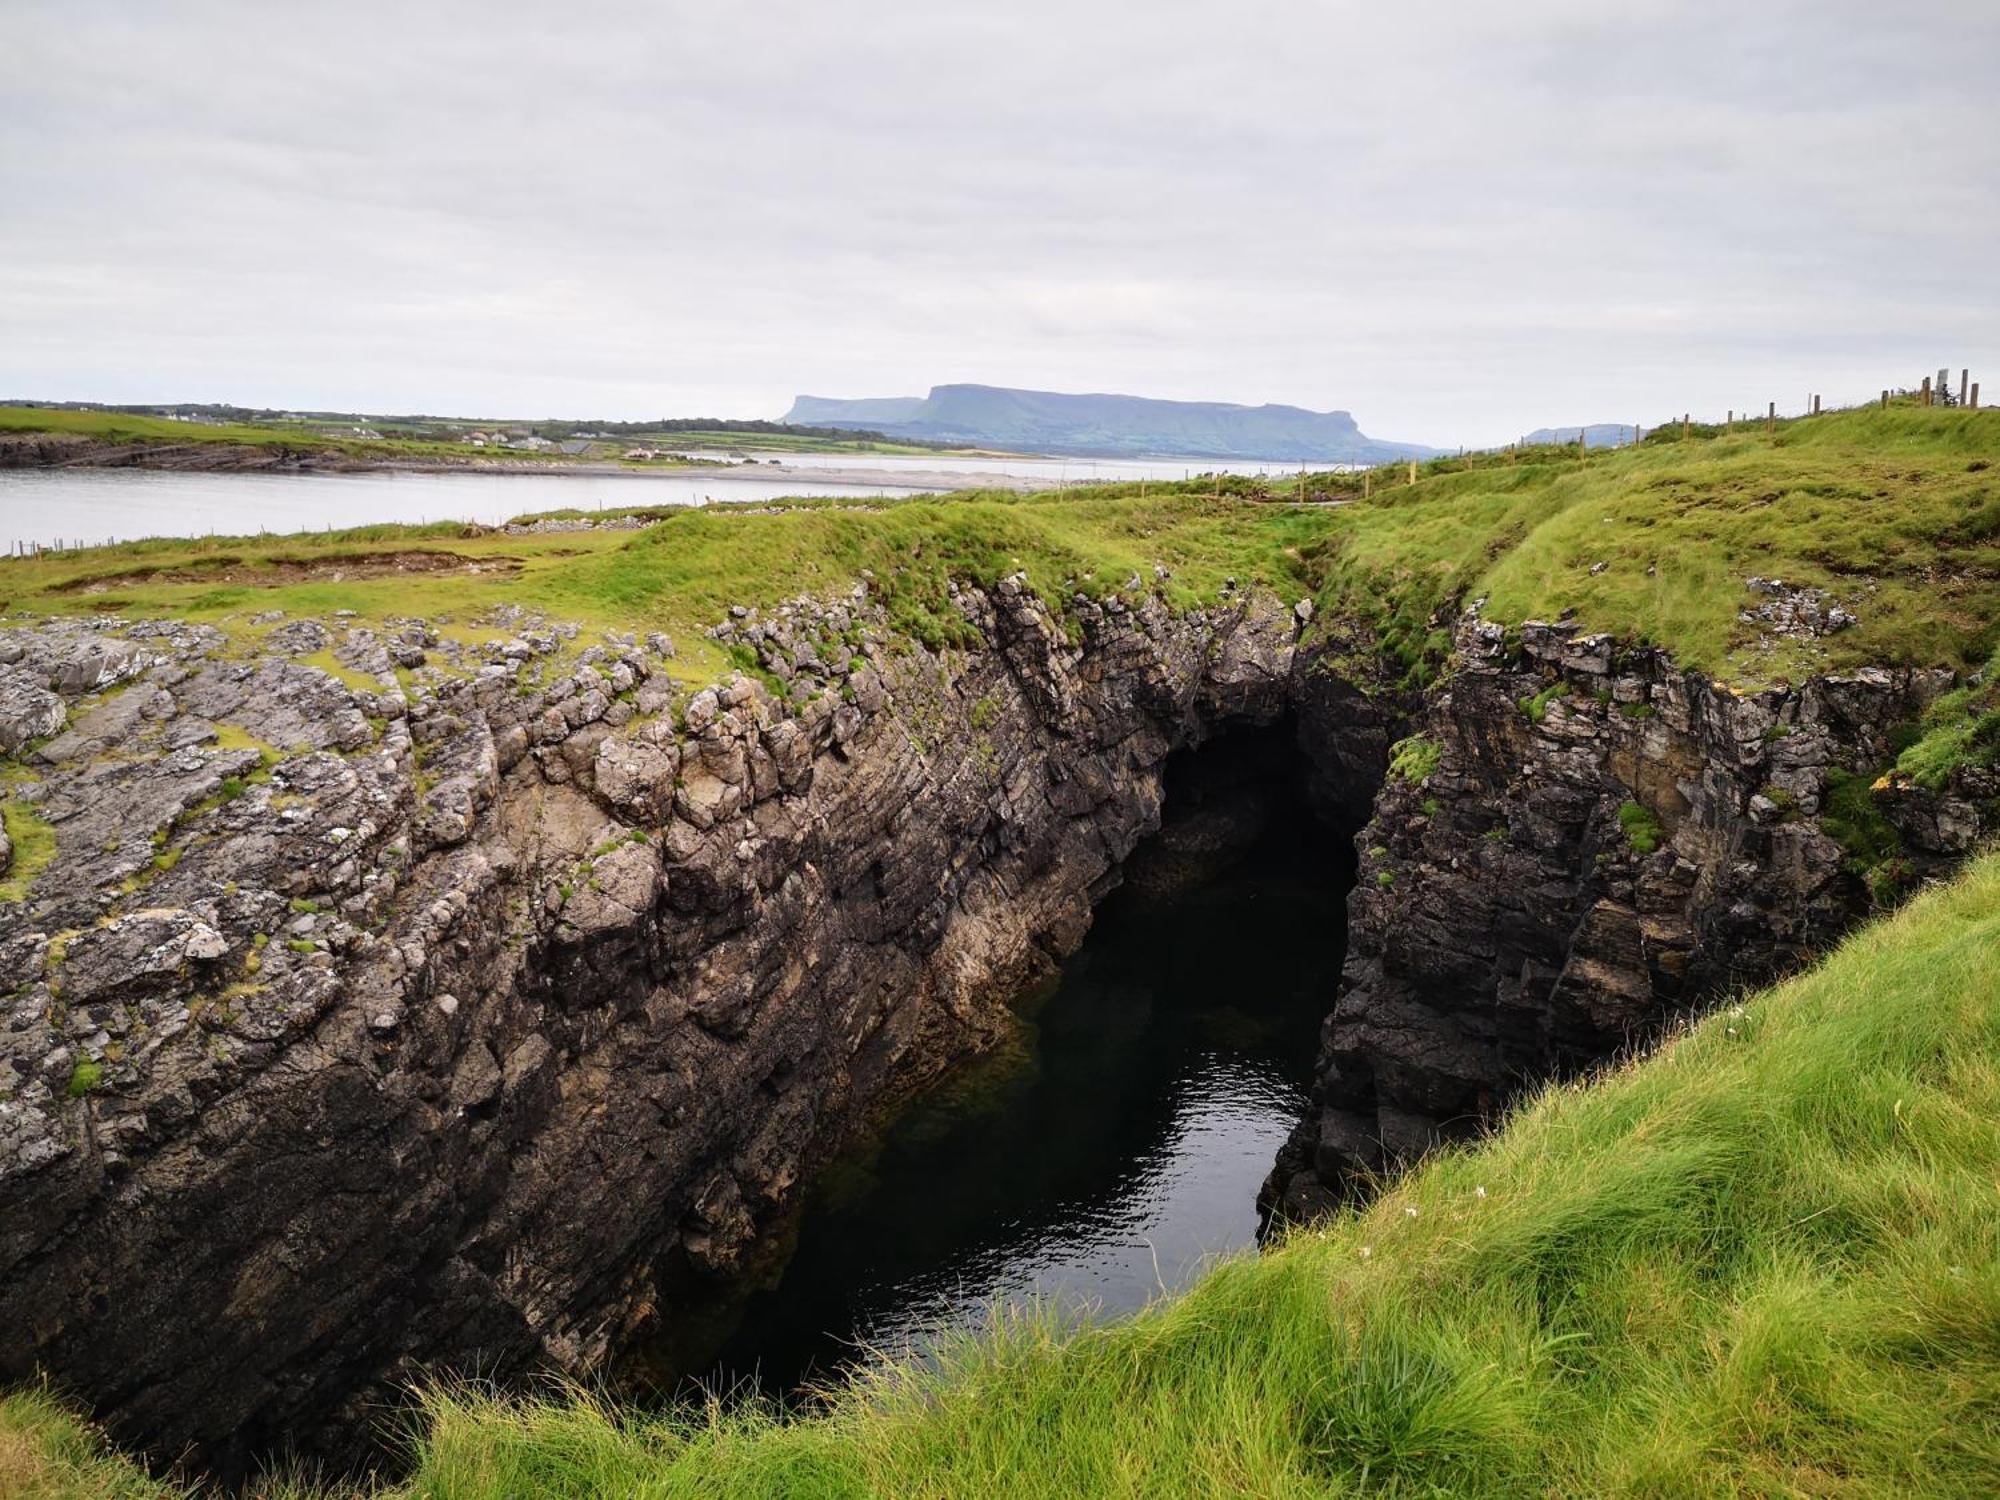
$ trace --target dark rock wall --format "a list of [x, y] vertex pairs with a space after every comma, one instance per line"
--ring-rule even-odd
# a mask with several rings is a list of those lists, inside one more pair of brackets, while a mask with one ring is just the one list
[[[1416, 705], [1405, 727], [1435, 750], [1434, 768], [1422, 782], [1391, 774], [1362, 833], [1342, 990], [1323, 1030], [1314, 1112], [1290, 1142], [1265, 1188], [1264, 1206], [1282, 1217], [1307, 1217], [1334, 1202], [1352, 1179], [1410, 1160], [1436, 1141], [1473, 1134], [1526, 1085], [1585, 1069], [1646, 1038], [1690, 1005], [1795, 969], [1869, 910], [1871, 894], [1820, 824], [1833, 771], [1872, 774], [1895, 754], [1891, 737], [1952, 681], [1949, 673], [1867, 670], [1741, 696], [1651, 650], [1629, 650], [1566, 625], [1525, 625], [1516, 641], [1472, 614], [1458, 627], [1458, 670]], [[1979, 821], [1971, 804], [1905, 793], [1913, 874], [1942, 867], [1969, 849]]]

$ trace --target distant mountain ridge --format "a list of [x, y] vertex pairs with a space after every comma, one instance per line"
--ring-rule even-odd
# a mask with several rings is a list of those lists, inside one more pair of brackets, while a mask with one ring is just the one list
[[1432, 455], [1437, 449], [1367, 437], [1347, 411], [1315, 412], [1292, 406], [1173, 401], [1114, 394], [1073, 394], [966, 384], [935, 385], [926, 397], [846, 399], [799, 395], [784, 418], [787, 423], [867, 427], [888, 435], [1056, 454], [1120, 457], [1157, 456], [1371, 463]]

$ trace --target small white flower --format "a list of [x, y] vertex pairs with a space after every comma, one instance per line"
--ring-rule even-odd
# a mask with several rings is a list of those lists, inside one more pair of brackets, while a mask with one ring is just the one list
[[1371, 1247], [1365, 1245], [1359, 1248], [1359, 1257], [1364, 1260], [1370, 1259], [1372, 1252]]
[[1415, 1219], [1418, 1215], [1418, 1209], [1413, 1206], [1405, 1208], [1405, 1214], [1407, 1218]]
[[1482, 1185], [1475, 1187], [1475, 1197], [1482, 1200], [1488, 1196], [1487, 1189]]

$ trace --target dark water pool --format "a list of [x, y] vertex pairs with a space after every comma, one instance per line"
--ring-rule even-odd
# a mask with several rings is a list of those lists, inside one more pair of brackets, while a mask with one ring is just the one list
[[1133, 864], [1133, 880], [1106, 900], [1088, 937], [1052, 989], [1026, 1006], [1018, 1048], [975, 1068], [908, 1110], [867, 1153], [837, 1164], [824, 1176], [801, 1223], [795, 1249], [773, 1284], [718, 1312], [711, 1327], [684, 1330], [681, 1352], [659, 1351], [676, 1373], [783, 1394], [852, 1357], [856, 1346], [920, 1349], [939, 1326], [981, 1322], [995, 1303], [1040, 1299], [1117, 1315], [1187, 1282], [1207, 1258], [1254, 1243], [1256, 1191], [1304, 1105], [1319, 1021], [1329, 1004], [1344, 951], [1344, 899], [1354, 863], [1346, 841], [1314, 822], [1289, 782], [1297, 767], [1266, 745], [1169, 768], [1169, 833]]

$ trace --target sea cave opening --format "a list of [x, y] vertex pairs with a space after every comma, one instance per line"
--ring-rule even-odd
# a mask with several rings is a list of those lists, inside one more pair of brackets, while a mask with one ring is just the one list
[[1290, 717], [1269, 726], [1233, 729], [1166, 761], [1161, 827], [1126, 859], [1085, 940], [1052, 983], [1022, 1002], [1014, 1040], [902, 1109], [878, 1134], [822, 1169], [802, 1212], [753, 1281], [681, 1313], [631, 1361], [640, 1379], [657, 1390], [722, 1389], [785, 1397], [833, 1373], [863, 1350], [924, 1353], [942, 1330], [979, 1326], [997, 1305], [1039, 1304], [1115, 1318], [1189, 1282], [1213, 1257], [1252, 1248], [1259, 1232], [1257, 1189], [1306, 1108], [1320, 1023], [1332, 1004], [1346, 948], [1346, 898], [1355, 878], [1354, 830], [1331, 797], [1313, 795], [1312, 770]]

